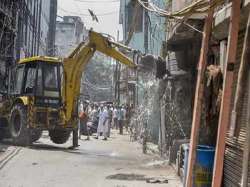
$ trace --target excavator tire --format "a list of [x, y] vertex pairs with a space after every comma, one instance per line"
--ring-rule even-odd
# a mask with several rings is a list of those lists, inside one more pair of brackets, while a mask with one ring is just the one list
[[66, 143], [70, 136], [70, 134], [71, 132], [66, 130], [62, 130], [54, 129], [56, 130], [51, 130], [50, 129], [49, 134], [51, 141], [57, 144], [61, 144]]
[[15, 145], [26, 146], [30, 145], [30, 131], [27, 127], [27, 111], [25, 106], [21, 104], [15, 104], [11, 111], [10, 126], [10, 132], [12, 140]]
[[4, 137], [4, 134], [3, 129], [0, 128], [0, 140], [1, 142]]
[[4, 126], [5, 128], [5, 123], [3, 119], [0, 118], [0, 142], [5, 136], [5, 131]]
[[41, 138], [42, 134], [42, 130], [32, 130], [31, 135], [31, 141], [32, 143], [37, 141]]

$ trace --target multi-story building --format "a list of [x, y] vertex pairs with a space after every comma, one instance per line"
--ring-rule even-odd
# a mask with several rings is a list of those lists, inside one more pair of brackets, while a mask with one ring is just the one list
[[[165, 23], [165, 17], [160, 17], [148, 11], [145, 11], [142, 6], [138, 5], [137, 1], [133, 0], [125, 0], [120, 2], [120, 24], [122, 24], [123, 32], [123, 38], [124, 44], [130, 37], [130, 33], [131, 27], [134, 27], [134, 31], [132, 36], [128, 44], [135, 49], [139, 50], [143, 53], [150, 53], [154, 55], [161, 55], [162, 42], [165, 41], [166, 30]], [[151, 2], [158, 6], [160, 8], [165, 9], [166, 4], [164, 0], [152, 0]], [[137, 15], [135, 19], [133, 21], [133, 15]], [[146, 0], [143, 2], [147, 2]]]
[[[144, 43], [145, 38], [144, 33], [145, 29], [144, 25], [145, 19], [145, 13], [142, 7], [138, 6], [135, 1], [131, 0], [120, 1], [120, 8], [119, 23], [122, 24], [123, 32], [123, 40], [122, 42], [131, 47], [139, 50], [144, 53], [148, 49], [145, 49], [145, 41]], [[132, 104], [138, 103], [135, 101], [136, 93], [136, 83], [135, 85], [136, 76], [134, 72], [130, 71], [127, 67], [118, 65], [116, 69], [119, 69], [118, 76], [119, 80], [116, 80], [116, 94], [117, 92], [116, 102], [122, 104], [129, 104], [134, 103]], [[130, 31], [133, 27], [133, 32]], [[135, 19], [136, 16], [136, 21]]]
[[[249, 104], [249, 67], [244, 67], [244, 62], [248, 63], [249, 59], [245, 55], [250, 52], [248, 48], [249, 42], [249, 32], [247, 22], [249, 16], [250, 0], [234, 1], [225, 1], [215, 8], [212, 23], [210, 40], [206, 44], [208, 47], [208, 54], [206, 54], [207, 64], [204, 77], [201, 78], [204, 85], [204, 90], [202, 97], [202, 107], [201, 111], [196, 108], [194, 115], [197, 115], [197, 110], [201, 112], [201, 119], [199, 124], [200, 128], [198, 137], [194, 137], [192, 142], [198, 140], [197, 143], [215, 146], [218, 154], [215, 158], [214, 171], [214, 186], [249, 186], [249, 164], [250, 160], [249, 155], [249, 115], [250, 111]], [[167, 66], [171, 75], [165, 84], [168, 85], [165, 94], [165, 103], [174, 103], [177, 110], [170, 113], [175, 114], [176, 122], [171, 121], [169, 114], [165, 113], [166, 120], [165, 123], [167, 131], [172, 132], [181, 132], [173, 139], [189, 139], [192, 126], [192, 116], [197, 75], [197, 65], [201, 50], [202, 33], [207, 36], [210, 35], [203, 28], [206, 14], [197, 14], [198, 11], [191, 10], [196, 13], [189, 14], [189, 18], [177, 26], [170, 25], [168, 29], [168, 35], [166, 45], [169, 60]], [[175, 1], [169, 1], [168, 12], [175, 12], [183, 9], [193, 8], [192, 3], [198, 1], [192, 0], [185, 0]], [[224, 124], [225, 130], [217, 127]], [[173, 162], [177, 156], [173, 154]], [[181, 130], [187, 136], [183, 136]], [[237, 15], [238, 20], [233, 17]], [[242, 94], [238, 94], [240, 89]], [[173, 140], [170, 146], [173, 146]], [[231, 28], [230, 24], [234, 24]], [[234, 115], [236, 111], [236, 118]], [[235, 58], [231, 58], [235, 55]], [[223, 114], [228, 113], [228, 115]]]
[[57, 0], [42, 0], [34, 1], [28, 0], [26, 1], [21, 1], [20, 10], [18, 11], [19, 17], [18, 15], [17, 40], [17, 59], [29, 56], [40, 55], [47, 55], [54, 56], [55, 30], [55, 24], [57, 12]]
[[54, 56], [55, 30], [55, 24], [57, 12], [57, 0], [22, 0], [18, 1], [12, 0], [2, 0], [0, 3], [0, 25], [1, 29], [0, 40], [0, 78], [6, 76], [6, 68], [13, 64], [21, 58], [38, 55], [47, 55]]
[[[165, 40], [166, 36], [165, 17], [160, 17], [149, 11], [145, 9], [135, 0], [121, 0], [120, 3], [120, 24], [122, 24], [123, 32], [123, 42], [134, 49], [139, 50], [143, 53], [149, 53], [155, 56], [162, 56], [162, 52], [163, 44]], [[145, 92], [145, 87], [140, 85], [141, 80], [139, 79], [137, 74], [125, 67], [121, 67], [120, 86], [120, 103], [133, 104], [135, 106], [147, 103], [146, 101], [147, 99], [149, 105], [150, 100], [145, 98], [153, 97], [158, 98], [154, 93], [158, 92], [156, 91], [151, 93], [149, 90], [154, 90], [153, 87], [156, 89], [157, 85], [153, 85], [152, 89], [148, 89]], [[151, 132], [151, 135], [156, 142], [158, 141], [159, 129], [159, 116], [160, 112], [158, 107], [153, 106], [152, 108], [151, 114], [149, 118], [152, 119], [147, 122]], [[151, 2], [164, 10], [166, 5], [166, 0], [151, 0]], [[146, 0], [142, 0], [147, 3], [150, 1]]]
[[62, 21], [57, 21], [56, 26], [56, 45], [57, 55], [63, 57], [64, 57], [68, 56], [73, 49], [77, 47], [78, 44], [86, 39], [88, 35], [88, 32], [85, 26], [80, 17], [76, 16], [64, 16]]
[[[56, 24], [56, 52], [57, 56], [63, 57], [67, 57], [76, 47], [88, 37], [88, 31], [85, 26], [80, 17], [76, 16], [64, 16], [61, 21], [57, 21]], [[84, 80], [84, 77], [82, 77], [81, 82], [81, 90], [80, 92], [83, 97]], [[84, 97], [88, 99], [89, 95], [86, 91]]]

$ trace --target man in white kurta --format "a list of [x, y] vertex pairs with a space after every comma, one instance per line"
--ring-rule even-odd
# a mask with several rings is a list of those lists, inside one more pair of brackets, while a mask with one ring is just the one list
[[108, 117], [108, 111], [106, 107], [103, 110], [102, 106], [99, 114], [99, 119], [97, 131], [97, 137], [95, 138], [99, 139], [98, 138], [101, 134], [102, 133], [103, 133], [104, 139], [105, 140], [107, 140], [108, 128], [108, 121], [107, 123], [108, 119], [107, 121]]
[[103, 116], [102, 115], [103, 119], [103, 132], [104, 140], [108, 140], [107, 139], [109, 132], [109, 112], [107, 107], [106, 106], [102, 114]]

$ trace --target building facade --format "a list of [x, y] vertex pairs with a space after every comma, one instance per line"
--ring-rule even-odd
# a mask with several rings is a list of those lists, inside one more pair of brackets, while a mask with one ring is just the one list
[[[120, 2], [120, 24], [122, 24], [123, 32], [123, 42], [134, 49], [138, 50], [142, 52], [142, 54], [151, 54], [156, 57], [163, 56], [162, 50], [164, 42], [166, 38], [165, 17], [160, 17], [153, 13], [143, 8], [137, 1], [133, 0], [125, 0]], [[142, 108], [150, 108], [147, 124], [150, 132], [151, 139], [156, 143], [157, 143], [159, 136], [160, 119], [159, 98], [158, 88], [159, 88], [158, 82], [143, 82], [140, 75], [136, 74], [127, 68], [122, 66], [121, 70], [120, 81], [120, 102], [129, 104], [133, 103], [135, 105], [133, 106], [146, 105]], [[152, 0], [151, 2], [163, 9], [167, 8], [166, 7], [166, 2], [163, 0]], [[145, 0], [143, 2], [150, 2], [146, 0]], [[153, 99], [156, 102], [152, 102]]]
[[61, 57], [65, 57], [69, 55], [72, 50], [74, 50], [80, 42], [84, 41], [88, 36], [88, 32], [85, 26], [80, 17], [76, 16], [64, 16], [62, 21], [57, 21], [56, 26], [56, 49], [57, 55]]
[[18, 1], [14, 0], [4, 0], [0, 2], [0, 25], [1, 29], [0, 40], [0, 78], [4, 79], [6, 76], [8, 67], [14, 64], [21, 58], [39, 55], [48, 55], [53, 56], [54, 54], [55, 28], [55, 24], [57, 12], [57, 0], [39, 0], [35, 1], [31, 0], [22, 0]]
[[[55, 41], [56, 48], [56, 52], [57, 56], [62, 57], [67, 57], [81, 42], [85, 41], [88, 36], [88, 32], [85, 26], [80, 17], [76, 16], [66, 16], [62, 17], [62, 20], [56, 22], [56, 43]], [[81, 88], [80, 92], [82, 97], [86, 99], [89, 99], [89, 93], [85, 92], [83, 92], [85, 81], [84, 76], [82, 76], [81, 83]]]
[[[247, 22], [250, 12], [250, 0], [241, 0], [240, 12], [239, 29], [236, 33], [238, 40], [234, 37], [237, 42], [236, 51], [236, 57], [234, 66], [230, 69], [231, 62], [227, 62], [228, 51], [229, 47], [228, 44], [230, 40], [230, 25], [233, 22], [231, 18], [233, 14], [232, 3], [237, 1], [226, 1], [218, 6], [215, 10], [211, 35], [208, 45], [207, 64], [203, 78], [204, 82], [204, 91], [202, 101], [201, 118], [198, 141], [198, 144], [209, 145], [215, 147], [225, 143], [225, 150], [224, 155], [217, 155], [224, 158], [224, 162], [219, 164], [223, 167], [222, 182], [222, 186], [249, 186], [249, 178], [250, 174], [249, 165], [250, 161], [249, 154], [249, 128], [249, 116], [250, 112], [249, 103], [250, 98], [249, 95], [249, 66], [245, 69], [241, 69], [244, 58], [244, 49], [250, 51], [246, 46], [250, 40], [245, 37], [249, 32], [247, 29]], [[192, 14], [186, 22], [181, 24], [176, 27], [172, 26], [168, 27], [168, 36], [166, 41], [167, 66], [171, 74], [165, 84], [167, 85], [163, 99], [163, 103], [172, 103], [176, 103], [177, 111], [171, 111], [175, 114], [177, 121], [171, 121], [169, 113], [165, 112], [164, 116], [165, 122], [166, 132], [171, 131], [177, 133], [172, 139], [166, 133], [166, 143], [167, 149], [172, 146], [171, 152], [175, 154], [171, 160], [175, 162], [178, 155], [175, 147], [179, 146], [178, 139], [189, 141], [190, 133], [192, 126], [192, 116], [197, 75], [197, 64], [199, 59], [201, 42], [204, 23], [204, 15], [200, 14]], [[223, 132], [217, 132], [219, 123], [219, 119], [222, 102], [229, 102], [230, 108], [222, 108], [229, 111], [229, 122], [225, 139], [221, 139], [219, 144], [217, 139]], [[224, 80], [229, 71], [233, 72], [232, 84], [229, 91], [233, 94], [231, 100], [223, 100], [223, 87], [225, 90], [225, 84]], [[170, 12], [175, 12], [187, 7], [194, 1], [190, 0], [181, 0], [179, 1], [169, 1]], [[236, 120], [232, 117], [234, 112], [238, 112]], [[243, 90], [239, 98], [238, 91], [239, 87]], [[164, 105], [164, 110], [169, 110], [168, 105]], [[215, 169], [219, 165], [214, 165]], [[191, 106], [189, 109], [185, 106]], [[238, 107], [235, 108], [236, 102]], [[248, 64], [249, 59], [246, 59]]]
[[[120, 2], [120, 19], [119, 23], [122, 24], [123, 32], [123, 40], [124, 44], [130, 37], [130, 30], [134, 25], [134, 31], [128, 45], [135, 49], [139, 50], [143, 53], [150, 53], [154, 55], [161, 55], [161, 50], [163, 41], [165, 41], [166, 36], [165, 17], [160, 17], [148, 11], [145, 11], [145, 9], [133, 0], [125, 0]], [[160, 8], [165, 9], [167, 3], [163, 0], [152, 0], [151, 2], [158, 6]], [[133, 15], [137, 12], [136, 17], [133, 21]], [[146, 1], [144, 0], [144, 2], [148, 2]]]
[[45, 55], [54, 56], [55, 34], [55, 24], [57, 12], [57, 0], [41, 0], [35, 1], [27, 0], [23, 1], [18, 12], [19, 16], [17, 22], [18, 22], [17, 35], [18, 35], [17, 40], [17, 45], [16, 50], [17, 52], [16, 57], [17, 59], [30, 56], [41, 55]]

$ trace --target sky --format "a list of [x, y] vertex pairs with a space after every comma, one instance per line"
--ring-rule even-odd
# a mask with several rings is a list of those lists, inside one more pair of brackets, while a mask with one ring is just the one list
[[[119, 38], [122, 39], [122, 28], [120, 24], [119, 26], [119, 12], [120, 0], [58, 0], [58, 10], [57, 15], [59, 16], [72, 15], [77, 15], [81, 17], [87, 29], [93, 28], [94, 30], [98, 32], [110, 34], [116, 38], [117, 34], [117, 30], [119, 30], [120, 36]], [[99, 20], [99, 23], [93, 21], [87, 9], [91, 9], [97, 16]]]

